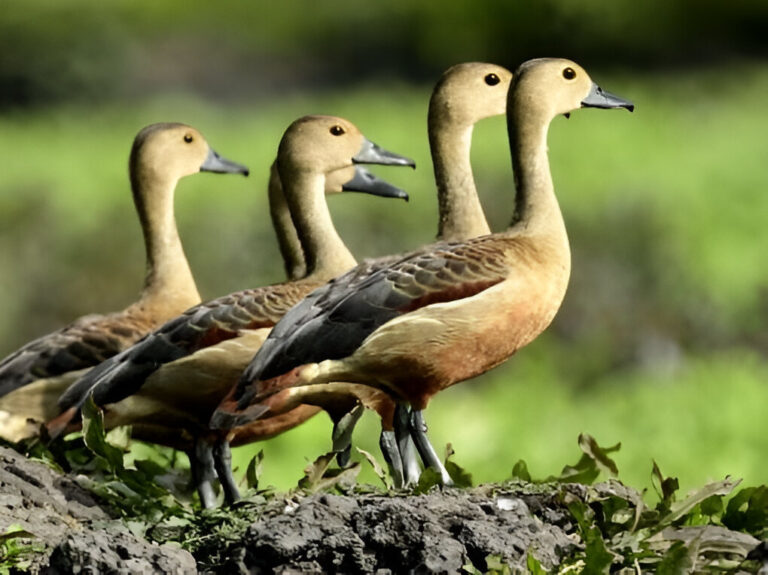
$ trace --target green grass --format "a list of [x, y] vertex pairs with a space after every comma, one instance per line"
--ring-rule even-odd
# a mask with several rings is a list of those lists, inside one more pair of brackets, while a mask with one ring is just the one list
[[[437, 396], [427, 413], [434, 445], [453, 444], [457, 459], [479, 482], [507, 478], [517, 458], [525, 459], [535, 477], [553, 474], [579, 456], [575, 438], [584, 430], [604, 445], [623, 442], [616, 458], [622, 479], [634, 486], [649, 486], [652, 458], [687, 489], [731, 473], [753, 484], [766, 482], [766, 430], [762, 413], [768, 394], [765, 342], [768, 226], [768, 186], [765, 94], [768, 90], [768, 67], [747, 66], [666, 77], [620, 75], [596, 78], [604, 88], [636, 101], [636, 114], [582, 110], [553, 122], [549, 140], [553, 176], [571, 237], [574, 266], [571, 290], [551, 331], [504, 366], [474, 382], [460, 385]], [[334, 113], [350, 118], [376, 143], [417, 159], [417, 172], [379, 168], [376, 172], [412, 193], [410, 205], [353, 195], [331, 200], [336, 223], [359, 257], [406, 250], [432, 240], [436, 229], [436, 210], [425, 128], [429, 86], [359, 86], [336, 93], [294, 94], [279, 100], [217, 108], [203, 100], [173, 95], [128, 104], [50, 109], [37, 113], [0, 116], [0, 157], [14, 159], [4, 163], [0, 190], [0, 356], [83, 313], [119, 309], [135, 298], [143, 276], [143, 254], [125, 172], [132, 136], [147, 122], [181, 120], [198, 127], [220, 153], [253, 168], [250, 179], [208, 175], [189, 177], [180, 183], [176, 205], [179, 228], [203, 294], [208, 297], [279, 280], [282, 272], [266, 213], [266, 175], [281, 133], [291, 120], [304, 113]], [[512, 211], [512, 179], [503, 119], [495, 118], [476, 127], [473, 152], [476, 180], [494, 229], [506, 224]], [[328, 449], [330, 424], [323, 416], [266, 444], [237, 450], [241, 470], [252, 452], [265, 448], [264, 481], [285, 488], [295, 484], [305, 463]], [[377, 422], [366, 416], [355, 442], [376, 452]]]

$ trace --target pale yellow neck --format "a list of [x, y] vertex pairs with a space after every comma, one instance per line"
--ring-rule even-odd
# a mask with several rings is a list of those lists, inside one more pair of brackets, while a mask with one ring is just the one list
[[303, 252], [300, 241], [292, 220], [290, 211], [282, 187], [275, 163], [271, 166], [268, 190], [270, 211], [272, 223], [277, 238], [287, 277], [291, 281], [299, 279], [306, 275], [306, 268]]
[[174, 193], [177, 180], [172, 178], [164, 179], [155, 174], [140, 173], [132, 175], [134, 199], [142, 227], [146, 250], [146, 262], [147, 272], [141, 296], [140, 305], [158, 310], [169, 308], [182, 311], [199, 302], [200, 297], [179, 237], [174, 216]]
[[544, 111], [530, 110], [519, 104], [510, 106], [508, 113], [508, 128], [516, 190], [516, 212], [509, 231], [539, 236], [545, 235], [564, 243], [567, 248], [567, 236], [564, 221], [556, 198], [548, 159], [546, 139], [550, 118]]
[[470, 161], [470, 154], [473, 126], [456, 125], [430, 110], [428, 129], [439, 204], [439, 217], [438, 238], [445, 240], [463, 240], [487, 234], [490, 232], [476, 189]]
[[307, 276], [321, 280], [330, 279], [354, 266], [356, 262], [353, 256], [341, 239], [333, 224], [324, 193], [324, 175], [307, 172], [298, 172], [287, 178], [283, 178], [284, 193], [289, 206], [293, 222], [304, 252]]

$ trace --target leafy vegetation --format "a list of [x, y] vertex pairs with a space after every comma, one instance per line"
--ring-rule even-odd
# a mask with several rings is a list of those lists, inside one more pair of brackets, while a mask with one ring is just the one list
[[8, 575], [15, 573], [24, 572], [29, 566], [33, 555], [42, 551], [44, 546], [36, 540], [35, 535], [24, 530], [19, 526], [15, 525], [11, 525], [4, 533], [0, 533], [0, 575]]
[[[722, 479], [681, 497], [677, 479], [664, 476], [656, 462], [652, 463], [656, 505], [647, 504], [642, 493], [614, 479], [619, 472], [614, 458], [621, 446], [603, 448], [589, 435], [579, 435], [578, 442], [582, 455], [574, 465], [565, 465], [559, 475], [533, 480], [524, 461], [518, 461], [509, 480], [482, 488], [499, 494], [523, 497], [536, 493], [550, 499], [545, 508], [561, 510], [569, 520], [559, 520], [583, 542], [564, 557], [558, 572], [606, 573], [623, 569], [677, 574], [692, 570], [726, 573], [755, 568], [761, 558], [756, 542], [768, 537], [768, 486], [737, 488], [742, 480]], [[260, 452], [249, 465], [245, 498], [233, 507], [202, 511], [189, 501], [189, 486], [161, 479], [175, 474], [175, 470], [147, 460], [136, 460], [126, 466], [123, 447], [112, 444], [104, 433], [100, 412], [91, 403], [85, 407], [83, 433], [55, 443], [50, 451], [34, 440], [25, 446], [28, 452], [60, 467], [88, 473], [88, 477], [78, 474], [78, 480], [116, 512], [136, 535], [159, 543], [174, 542], [193, 552], [204, 567], [214, 568], [225, 560], [227, 546], [237, 543], [251, 523], [263, 513], [281, 513], [302, 497], [320, 491], [345, 494], [381, 493], [383, 488], [356, 482], [362, 464], [356, 463], [345, 469], [333, 468], [334, 453], [323, 454], [305, 469], [303, 478], [287, 493], [258, 488], [260, 469], [265, 463]], [[28, 555], [41, 550], [26, 532], [12, 529], [0, 538], [0, 569], [23, 569]], [[481, 573], [504, 574], [514, 572], [501, 556], [487, 556], [483, 565], [466, 565], [463, 570], [470, 575]], [[471, 476], [452, 460], [454, 450], [448, 445], [445, 462], [459, 489], [472, 489]], [[427, 470], [413, 491], [390, 493], [399, 497], [439, 489], [439, 476]], [[530, 573], [547, 573], [533, 554], [529, 553], [526, 564]], [[369, 454], [365, 458], [381, 474], [381, 465]], [[117, 433], [118, 442], [124, 442], [125, 434]]]

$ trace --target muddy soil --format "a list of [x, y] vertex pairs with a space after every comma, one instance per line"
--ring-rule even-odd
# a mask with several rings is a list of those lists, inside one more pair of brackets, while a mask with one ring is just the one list
[[[533, 553], [545, 568], [555, 566], [579, 542], [571, 534], [574, 527], [569, 516], [561, 510], [550, 507], [555, 501], [543, 494], [522, 496], [480, 488], [472, 490], [450, 489], [422, 495], [408, 496], [364, 495], [346, 496], [317, 494], [268, 510], [250, 525], [242, 538], [218, 555], [227, 559], [218, 572], [249, 573], [308, 573], [331, 572], [356, 574], [371, 573], [459, 573], [464, 566], [473, 565], [482, 571], [487, 570], [486, 558], [493, 555], [523, 572], [528, 552]], [[534, 513], [532, 508], [545, 515], [546, 520]]]
[[33, 555], [30, 571], [34, 573], [58, 574], [73, 573], [196, 573], [196, 561], [188, 552], [167, 545], [159, 546], [134, 536], [123, 522], [112, 518], [106, 510], [99, 506], [95, 498], [70, 478], [39, 462], [31, 461], [14, 451], [0, 447], [0, 534], [6, 533], [11, 527], [18, 527], [36, 536], [20, 542], [35, 546], [40, 550]]

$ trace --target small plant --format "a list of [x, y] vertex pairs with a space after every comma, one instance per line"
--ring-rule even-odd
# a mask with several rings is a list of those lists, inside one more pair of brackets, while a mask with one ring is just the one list
[[26, 572], [29, 568], [34, 555], [43, 551], [45, 546], [37, 540], [35, 535], [25, 530], [20, 525], [11, 525], [4, 533], [0, 534], [0, 575], [9, 575], [13, 573]]

